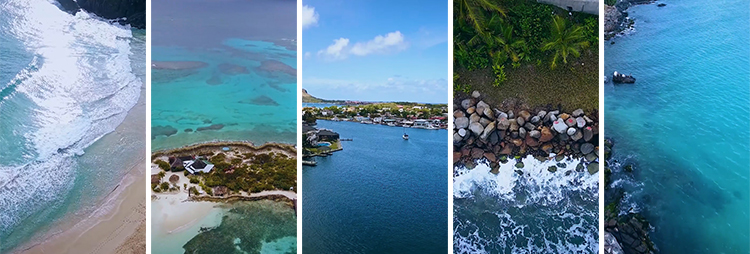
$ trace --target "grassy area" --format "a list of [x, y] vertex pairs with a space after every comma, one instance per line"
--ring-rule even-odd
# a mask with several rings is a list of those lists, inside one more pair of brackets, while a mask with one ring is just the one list
[[[550, 105], [555, 108], [559, 105], [565, 111], [570, 111], [581, 108], [588, 112], [593, 109], [598, 109], [598, 81], [599, 77], [598, 62], [598, 49], [585, 50], [581, 57], [555, 69], [550, 69], [545, 63], [539, 66], [532, 64], [526, 64], [516, 68], [505, 68], [507, 80], [498, 87], [493, 86], [494, 77], [492, 68], [469, 71], [465, 69], [459, 69], [455, 71], [459, 76], [457, 83], [463, 85], [470, 85], [472, 90], [480, 91], [487, 102], [493, 105], [503, 105], [508, 108], [518, 108], [522, 105], [532, 108]], [[455, 98], [467, 98], [466, 94], [462, 92], [456, 92]]]

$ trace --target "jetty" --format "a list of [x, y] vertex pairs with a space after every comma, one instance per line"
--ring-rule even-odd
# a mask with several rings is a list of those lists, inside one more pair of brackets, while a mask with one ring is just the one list
[[302, 163], [302, 165], [307, 166], [316, 166], [317, 164], [317, 162], [315, 161], [307, 160], [303, 160]]

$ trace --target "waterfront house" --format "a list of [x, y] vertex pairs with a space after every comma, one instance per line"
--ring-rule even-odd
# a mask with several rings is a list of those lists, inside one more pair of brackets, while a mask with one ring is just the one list
[[214, 165], [209, 163], [207, 163], [202, 160], [195, 160], [187, 163], [186, 164], [185, 169], [189, 171], [192, 174], [196, 174], [197, 172], [208, 173], [213, 169]]
[[422, 119], [418, 119], [413, 122], [412, 128], [421, 128], [426, 129], [431, 127], [431, 125], [429, 122], [429, 121]]
[[319, 130], [317, 135], [319, 141], [326, 141], [333, 142], [339, 140], [339, 134], [335, 132], [326, 129], [323, 129]]

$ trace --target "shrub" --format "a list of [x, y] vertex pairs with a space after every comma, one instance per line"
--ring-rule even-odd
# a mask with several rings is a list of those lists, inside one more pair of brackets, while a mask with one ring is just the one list
[[493, 84], [494, 87], [498, 87], [503, 83], [505, 82], [507, 78], [504, 69], [505, 65], [497, 65], [497, 64], [493, 66], [493, 70], [495, 77]]
[[198, 184], [200, 182], [197, 178], [193, 177], [191, 177], [189, 182], [193, 184]]
[[154, 163], [158, 165], [159, 167], [160, 168], [165, 171], [169, 171], [170, 169], [170, 164], [162, 160], [156, 160]]
[[174, 168], [171, 170], [174, 172], [184, 171], [185, 170], [184, 166], [178, 166]]
[[165, 190], [169, 190], [170, 186], [171, 185], [167, 182], [162, 182], [160, 185], [160, 189]]

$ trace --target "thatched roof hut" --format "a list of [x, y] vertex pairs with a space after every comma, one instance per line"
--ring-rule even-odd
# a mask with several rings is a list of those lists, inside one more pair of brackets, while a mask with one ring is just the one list
[[170, 175], [169, 182], [171, 182], [173, 184], [177, 183], [179, 180], [179, 176], [175, 174], [174, 173], [171, 177]]
[[151, 184], [159, 184], [161, 181], [161, 176], [160, 178], [158, 174], [155, 174], [151, 175]]

